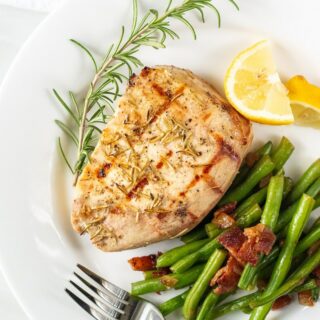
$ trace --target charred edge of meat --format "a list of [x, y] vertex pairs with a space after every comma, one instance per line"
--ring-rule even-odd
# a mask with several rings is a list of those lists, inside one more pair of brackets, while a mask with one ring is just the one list
[[111, 163], [106, 163], [103, 167], [98, 170], [97, 176], [98, 178], [102, 178], [106, 177], [106, 171], [110, 169], [112, 165]]
[[135, 85], [135, 81], [137, 77], [138, 76], [134, 73], [130, 76], [129, 81], [129, 87], [133, 87]]
[[141, 71], [140, 75], [143, 77], [147, 77], [151, 71], [152, 69], [152, 68], [145, 66]]

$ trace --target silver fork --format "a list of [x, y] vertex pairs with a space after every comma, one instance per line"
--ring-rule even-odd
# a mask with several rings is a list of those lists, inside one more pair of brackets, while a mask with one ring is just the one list
[[[77, 263], [77, 272], [73, 273], [81, 282], [84, 287], [81, 286], [71, 280], [72, 290], [65, 289], [66, 293], [81, 307], [97, 320], [164, 320], [164, 318], [158, 309], [151, 303], [143, 299], [132, 296], [126, 291], [99, 276], [85, 267]], [[79, 298], [79, 292], [85, 297], [86, 298]]]

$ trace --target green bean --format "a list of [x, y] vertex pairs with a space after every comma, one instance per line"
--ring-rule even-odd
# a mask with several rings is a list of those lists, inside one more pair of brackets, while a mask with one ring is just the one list
[[[276, 260], [278, 256], [280, 251], [280, 247], [275, 246], [269, 255], [264, 257], [260, 263], [255, 267], [250, 268], [246, 273], [246, 277], [241, 281], [245, 281], [241, 286], [244, 290], [248, 290], [249, 285], [251, 284], [256, 274], [258, 274], [267, 267], [272, 264]], [[294, 252], [294, 258], [298, 257], [308, 249], [315, 243], [320, 240], [320, 224], [313, 229], [303, 238], [299, 242]], [[242, 272], [244, 273], [246, 269]]]
[[310, 186], [306, 192], [309, 195], [313, 197], [317, 196], [319, 194], [320, 190], [320, 176], [319, 178], [315, 180], [313, 184]]
[[253, 189], [260, 181], [261, 179], [270, 174], [273, 170], [275, 166], [271, 159], [267, 154], [260, 159], [252, 169], [249, 174], [246, 180], [234, 189], [227, 193], [220, 202], [220, 206], [230, 202], [236, 201], [238, 202], [245, 198]]
[[166, 267], [170, 266], [183, 257], [199, 249], [209, 242], [209, 239], [203, 239], [205, 240], [200, 240], [180, 246], [172, 249], [166, 252], [162, 255], [158, 257], [157, 262], [157, 267]]
[[[295, 248], [311, 212], [315, 202], [313, 198], [305, 194], [303, 194], [300, 200], [296, 211], [292, 219], [287, 235], [284, 246], [282, 248], [270, 278], [268, 285], [266, 289], [262, 295], [263, 298], [275, 292], [282, 283], [289, 272]], [[260, 320], [265, 319], [266, 316], [271, 309], [272, 303], [268, 303], [253, 310], [250, 317], [250, 320]]]
[[264, 187], [255, 193], [250, 196], [246, 199], [239, 205], [235, 211], [235, 215], [236, 217], [240, 217], [243, 213], [245, 213], [248, 208], [255, 204], [257, 204], [262, 205], [264, 202], [266, 198], [267, 192], [267, 187]]
[[285, 199], [292, 190], [294, 185], [294, 184], [293, 180], [289, 177], [285, 177], [284, 184], [283, 195], [283, 199]]
[[[244, 163], [240, 169], [240, 170], [233, 182], [230, 188], [231, 189], [232, 189], [241, 183], [245, 180], [250, 170], [250, 168], [248, 165], [246, 160], [244, 160]], [[251, 156], [256, 157], [258, 161], [262, 156], [270, 154], [273, 145], [271, 141], [268, 141], [268, 142], [258, 149], [250, 154], [249, 152], [248, 156], [250, 157]]]
[[291, 204], [301, 197], [300, 196], [315, 182], [316, 178], [317, 180], [320, 176], [320, 159], [318, 159], [312, 164], [298, 180], [290, 194], [289, 194], [286, 202], [287, 204]]
[[253, 308], [255, 308], [267, 304], [275, 300], [281, 296], [285, 295], [291, 292], [295, 288], [300, 285], [303, 280], [320, 264], [320, 248], [316, 253], [311, 256], [291, 275], [284, 285], [283, 285], [273, 292], [263, 295], [255, 301], [249, 304]]
[[218, 306], [210, 308], [209, 312], [208, 312], [206, 317], [205, 320], [212, 320], [231, 312], [241, 310], [249, 306], [249, 303], [253, 301], [255, 299], [260, 295], [260, 292], [257, 292], [241, 297], [237, 299]]
[[187, 296], [190, 290], [190, 289], [181, 294], [176, 296], [171, 299], [160, 304], [158, 307], [163, 316], [167, 316], [169, 314], [182, 307]]
[[297, 293], [303, 291], [310, 290], [314, 290], [312, 289], [318, 288], [318, 286], [316, 280], [312, 279], [310, 279], [303, 284], [296, 287], [292, 290], [292, 293]]
[[210, 239], [214, 238], [219, 235], [222, 231], [218, 226], [213, 223], [209, 223], [205, 225], [205, 230], [207, 235]]
[[[313, 302], [317, 302], [319, 298], [320, 294], [320, 289], [318, 286], [316, 287], [308, 290], [312, 290], [311, 291], [311, 293]], [[307, 290], [309, 289], [305, 289]]]
[[206, 264], [204, 269], [201, 274], [197, 280], [194, 284], [185, 301], [183, 308], [183, 314], [186, 320], [190, 320], [195, 318], [198, 306], [199, 303], [208, 286], [209, 282], [222, 265], [227, 255], [226, 251], [218, 249], [216, 249], [210, 257]]
[[249, 307], [245, 307], [241, 309], [241, 313], [242, 312], [249, 315], [251, 313], [252, 309]]
[[143, 271], [144, 279], [147, 280], [152, 279], [154, 278], [153, 274], [154, 270], [149, 270], [151, 271]]
[[[280, 214], [277, 225], [275, 228], [274, 232], [277, 233], [287, 226], [290, 222], [295, 211], [296, 211], [299, 201], [297, 201], [291, 205]], [[320, 191], [320, 185], [318, 179], [307, 189], [306, 194], [316, 199], [313, 210], [320, 206], [320, 195], [318, 195]]]
[[[266, 203], [265, 204], [261, 219], [261, 223], [267, 226], [272, 230], [275, 228], [277, 222], [281, 204], [283, 195], [284, 180], [284, 176], [275, 176], [270, 179], [268, 187]], [[257, 267], [247, 263], [241, 275], [240, 279], [238, 283], [238, 287], [242, 289], [247, 290], [251, 283], [253, 278], [252, 277], [255, 273]], [[258, 260], [261, 261], [262, 257]]]
[[313, 209], [315, 209], [319, 207], [320, 207], [320, 194], [314, 198], [315, 200], [315, 204]]
[[203, 225], [201, 225], [199, 226], [190, 232], [189, 232], [181, 237], [181, 241], [187, 244], [195, 241], [203, 239], [207, 237], [206, 231]]
[[259, 221], [261, 217], [262, 211], [259, 205], [258, 204], [254, 204], [253, 206], [248, 209], [246, 213], [241, 215], [236, 221], [237, 225], [241, 228], [246, 228], [253, 225], [254, 224]]
[[[267, 191], [268, 187], [266, 186], [250, 196], [246, 199], [239, 205], [235, 211], [235, 217], [239, 217], [245, 212], [247, 208], [257, 203], [257, 204], [262, 205], [265, 201], [267, 195]], [[291, 178], [287, 177], [284, 178], [283, 198], [285, 198], [291, 190], [293, 185], [293, 182]]]
[[199, 250], [182, 258], [170, 267], [170, 270], [175, 273], [179, 273], [184, 272], [190, 268], [197, 263], [200, 259], [204, 259], [204, 260], [208, 259], [214, 250], [221, 247], [221, 246], [217, 238], [214, 238]]
[[286, 137], [282, 137], [282, 138], [279, 144], [275, 150], [271, 153], [271, 158], [275, 165], [275, 171], [277, 171], [281, 169], [287, 161], [293, 152], [294, 150], [294, 146]]
[[[212, 252], [216, 249], [222, 247], [216, 237], [209, 242], [200, 249], [199, 250], [184, 257], [171, 266], [171, 271], [175, 273], [179, 273], [183, 272], [187, 270], [200, 260], [208, 259]], [[246, 214], [242, 216], [236, 221], [238, 226], [242, 228], [245, 228], [250, 226], [259, 220], [262, 212], [260, 206], [256, 204], [247, 210]], [[221, 229], [217, 229], [221, 232], [218, 233], [220, 234], [224, 231]]]
[[313, 223], [309, 231], [310, 232], [314, 229], [318, 227], [319, 225], [320, 227], [320, 217], [318, 217]]
[[[253, 293], [242, 297], [237, 299], [210, 309], [205, 320], [212, 320], [220, 317], [234, 311], [244, 310], [260, 298], [261, 294], [260, 290]], [[295, 293], [303, 291], [312, 289], [317, 287], [317, 284], [315, 280], [309, 280], [304, 284], [293, 289], [290, 293]]]
[[204, 320], [206, 316], [210, 309], [214, 307], [217, 303], [219, 299], [219, 295], [217, 295], [213, 292], [211, 290], [205, 299], [197, 315], [196, 320]]
[[304, 252], [309, 248], [316, 242], [319, 240], [320, 240], [320, 225], [319, 225], [314, 228], [301, 240], [300, 240], [298, 245], [294, 252], [295, 256], [296, 256]]
[[[242, 228], [247, 227], [258, 221], [261, 215], [261, 210], [260, 206], [256, 203], [253, 203], [251, 206], [247, 207], [242, 211], [240, 215], [236, 216], [237, 220], [237, 224]], [[209, 238], [213, 238], [217, 236], [221, 233], [221, 229], [213, 223], [209, 223], [205, 225], [206, 231], [207, 234]]]
[[264, 269], [270, 265], [274, 263], [277, 258], [278, 257], [281, 250], [281, 249], [279, 246], [275, 246], [272, 250], [269, 255], [265, 256], [261, 262], [256, 268], [256, 271], [257, 273]]
[[267, 226], [272, 230], [275, 228], [277, 222], [281, 204], [283, 195], [284, 180], [284, 176], [273, 176], [270, 180], [266, 202], [264, 208], [261, 219], [261, 223]]
[[195, 282], [201, 273], [205, 265], [203, 263], [202, 265], [198, 265], [192, 268], [185, 273], [177, 274], [171, 274], [163, 276], [160, 278], [139, 281], [131, 284], [131, 294], [135, 296], [143, 295], [147, 293], [165, 291], [171, 288], [180, 289], [192, 284]]

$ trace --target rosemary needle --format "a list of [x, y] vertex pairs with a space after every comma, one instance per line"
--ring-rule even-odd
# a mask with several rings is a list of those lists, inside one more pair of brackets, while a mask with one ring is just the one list
[[[186, 16], [188, 12], [195, 11], [199, 13], [204, 23], [204, 8], [210, 8], [215, 12], [220, 26], [220, 14], [217, 8], [212, 4], [212, 0], [185, 0], [177, 6], [173, 6], [173, 0], [168, 0], [168, 4], [162, 13], [154, 9], [150, 9], [143, 17], [139, 17], [138, 6], [138, 0], [133, 0], [133, 16], [131, 28], [128, 33], [122, 26], [119, 40], [115, 43], [111, 44], [100, 64], [88, 48], [77, 40], [71, 39], [72, 43], [82, 49], [93, 63], [95, 73], [89, 85], [83, 102], [69, 91], [70, 104], [66, 103], [55, 89], [54, 94], [71, 119], [71, 125], [57, 120], [57, 124], [65, 134], [69, 138], [77, 145], [77, 154], [75, 163], [71, 165], [59, 139], [59, 147], [64, 159], [75, 176], [75, 184], [84, 167], [90, 160], [90, 155], [94, 149], [101, 131], [99, 125], [106, 124], [114, 110], [113, 103], [120, 95], [119, 88], [121, 83], [128, 80], [134, 69], [144, 64], [135, 56], [142, 46], [150, 46], [157, 49], [164, 48], [167, 37], [178, 40], [179, 36], [171, 26], [171, 20], [178, 20], [188, 27], [196, 40], [196, 30]], [[227, 0], [232, 4], [238, 9], [237, 5], [234, 0]]]

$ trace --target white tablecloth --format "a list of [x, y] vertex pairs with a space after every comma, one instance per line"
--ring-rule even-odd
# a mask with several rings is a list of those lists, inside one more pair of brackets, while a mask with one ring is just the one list
[[[44, 1], [39, 2], [35, 1], [27, 0], [14, 1], [10, 0], [0, 0], [0, 86], [5, 74], [14, 58], [16, 54], [19, 50], [23, 43], [40, 22], [46, 17], [47, 13], [44, 12], [50, 10], [54, 0]], [[22, 310], [16, 301], [13, 295], [10, 291], [0, 270], [0, 319], [7, 320], [27, 320], [27, 317]], [[24, 5], [30, 4], [35, 5], [39, 4], [38, 9], [44, 11], [42, 12], [38, 12], [29, 10], [19, 9], [10, 6], [4, 5], [1, 3], [16, 4], [14, 3]]]

